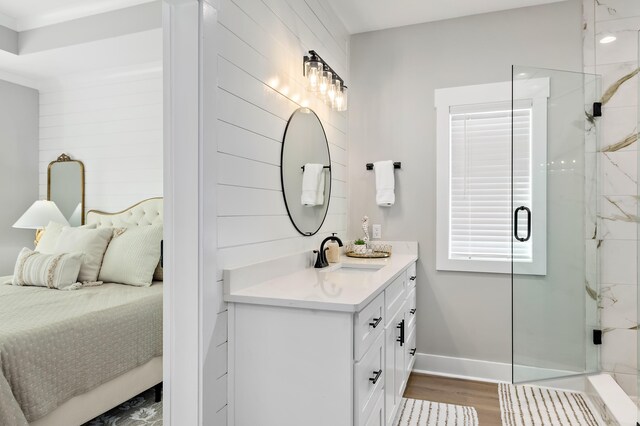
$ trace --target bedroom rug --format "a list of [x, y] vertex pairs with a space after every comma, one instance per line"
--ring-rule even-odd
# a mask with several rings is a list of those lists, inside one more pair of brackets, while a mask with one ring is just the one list
[[476, 410], [472, 407], [448, 404], [419, 400], [403, 398], [400, 408], [400, 418], [396, 426], [476, 426], [479, 424]]
[[514, 385], [506, 383], [501, 383], [498, 390], [500, 402], [502, 422], [504, 426], [571, 425], [590, 426], [600, 426], [598, 419], [591, 410], [588, 402], [583, 394], [575, 392], [559, 391], [549, 388], [524, 385]]
[[155, 393], [152, 388], [146, 391], [103, 414], [84, 424], [83, 426], [141, 426], [145, 425], [154, 426], [162, 426], [162, 402], [155, 403]]

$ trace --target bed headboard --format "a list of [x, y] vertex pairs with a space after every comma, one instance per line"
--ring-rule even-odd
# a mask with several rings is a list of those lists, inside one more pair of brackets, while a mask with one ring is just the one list
[[95, 210], [88, 211], [86, 215], [86, 224], [96, 224], [98, 228], [109, 227], [132, 226], [158, 225], [163, 224], [163, 197], [157, 197], [144, 200], [120, 212], [111, 213]]

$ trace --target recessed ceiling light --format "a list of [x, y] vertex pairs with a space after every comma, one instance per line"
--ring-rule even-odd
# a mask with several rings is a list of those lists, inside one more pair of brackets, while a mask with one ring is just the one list
[[602, 44], [607, 44], [615, 41], [617, 38], [615, 35], [611, 34], [606, 34], [598, 41]]

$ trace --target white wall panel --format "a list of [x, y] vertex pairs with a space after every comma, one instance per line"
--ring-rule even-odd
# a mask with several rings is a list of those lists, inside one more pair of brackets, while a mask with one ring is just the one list
[[219, 120], [218, 125], [218, 136], [220, 140], [217, 149], [221, 152], [240, 157], [263, 162], [277, 166], [280, 164], [281, 146], [281, 141], [268, 138], [258, 134], [225, 122]]
[[[218, 231], [218, 280], [222, 280], [222, 270], [289, 254], [317, 248], [322, 239], [334, 232], [346, 236], [347, 192], [347, 114], [333, 111], [306, 90], [302, 69], [302, 55], [314, 48], [346, 80], [348, 32], [323, 0], [302, 1], [268, 0], [221, 0], [218, 21], [219, 50], [218, 65], [218, 104], [222, 106], [217, 115], [218, 155], [217, 217]], [[280, 163], [282, 141], [288, 118], [300, 106], [311, 107], [320, 117], [329, 141], [333, 167], [332, 194], [327, 217], [319, 233], [312, 237], [301, 236], [292, 225], [287, 215], [281, 190]], [[227, 375], [221, 377], [207, 377], [221, 386], [227, 381]], [[216, 359], [216, 376], [222, 372]], [[226, 416], [226, 411], [220, 410], [220, 417]], [[217, 395], [215, 405], [220, 403]]]
[[[280, 170], [279, 166], [245, 159], [240, 157], [219, 153], [218, 158], [218, 183], [238, 186], [276, 190], [281, 190]], [[252, 202], [252, 200], [244, 200], [247, 202]]]
[[218, 185], [218, 216], [237, 216], [288, 215], [282, 199], [283, 195], [281, 191], [250, 188], [224, 185]]
[[162, 97], [162, 72], [158, 64], [152, 64], [137, 72], [117, 73], [101, 73], [97, 75], [84, 75], [49, 84], [41, 90], [40, 99], [39, 171], [40, 197], [45, 199], [47, 188], [47, 168], [49, 163], [57, 158], [63, 152], [85, 164], [85, 179], [86, 209], [117, 211], [146, 198], [162, 195], [163, 172], [162, 131], [163, 124]]
[[219, 114], [220, 120], [224, 121], [273, 139], [280, 139], [286, 125], [286, 120], [281, 118], [269, 111], [261, 108], [223, 89], [219, 89], [218, 98], [223, 106]]

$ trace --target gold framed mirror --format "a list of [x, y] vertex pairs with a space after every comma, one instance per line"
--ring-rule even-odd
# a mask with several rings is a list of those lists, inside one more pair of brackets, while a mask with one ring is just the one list
[[84, 225], [85, 221], [85, 196], [84, 165], [81, 161], [70, 159], [72, 158], [63, 152], [56, 160], [49, 163], [47, 181], [47, 199], [54, 202], [67, 220], [71, 226], [77, 226]]

